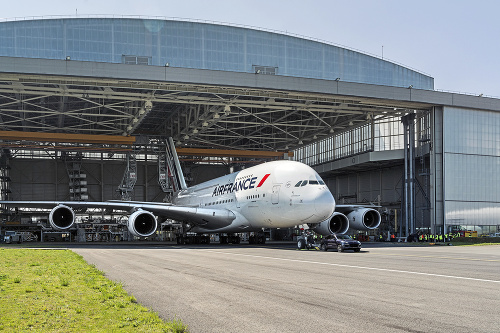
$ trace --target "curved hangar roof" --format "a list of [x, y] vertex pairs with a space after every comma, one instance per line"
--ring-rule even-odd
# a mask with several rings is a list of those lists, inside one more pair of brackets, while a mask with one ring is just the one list
[[170, 136], [188, 146], [208, 146], [247, 149], [291, 149], [371, 120], [375, 114], [390, 116], [429, 107], [427, 103], [412, 103], [419, 91], [432, 93], [433, 78], [390, 62], [332, 45], [282, 34], [239, 27], [182, 21], [114, 18], [67, 18], [0, 22], [0, 130], [138, 136], [149, 138], [149, 142]]
[[139, 64], [216, 70], [279, 75], [334, 80], [338, 78], [343, 81], [402, 87], [412, 86], [417, 89], [433, 89], [433, 78], [396, 64], [358, 52], [325, 43], [278, 33], [233, 26], [181, 21], [149, 19], [115, 18], [65, 18], [0, 22], [0, 56], [54, 59], [64, 59], [68, 57], [72, 60], [117, 63]]

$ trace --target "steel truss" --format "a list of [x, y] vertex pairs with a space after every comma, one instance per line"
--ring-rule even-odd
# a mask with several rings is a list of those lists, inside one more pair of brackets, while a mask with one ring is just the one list
[[229, 87], [126, 80], [51, 76], [20, 74], [0, 74], [0, 130], [138, 136], [147, 144], [153, 140], [173, 137], [177, 145], [192, 147], [207, 147], [255, 150], [291, 150], [349, 128], [370, 121], [375, 115], [391, 117], [400, 115], [410, 108], [417, 111], [426, 110], [425, 105], [409, 102], [384, 102], [379, 100], [287, 91], [250, 89]]

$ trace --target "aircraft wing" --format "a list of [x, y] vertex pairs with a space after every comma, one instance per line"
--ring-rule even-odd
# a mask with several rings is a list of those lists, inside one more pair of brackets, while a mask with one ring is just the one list
[[353, 204], [336, 204], [335, 208], [337, 208], [335, 210], [339, 212], [345, 213], [359, 209], [365, 208], [369, 208], [374, 209], [380, 208], [383, 206], [379, 206], [370, 204], [365, 205]]
[[236, 217], [232, 211], [225, 209], [220, 209], [180, 206], [173, 205], [169, 203], [163, 203], [131, 201], [117, 201], [92, 202], [76, 201], [0, 201], [0, 205], [5, 205], [18, 207], [37, 208], [55, 209], [60, 206], [70, 207], [71, 209], [86, 208], [96, 208], [123, 211], [131, 214], [140, 210], [147, 211], [159, 216], [183, 222], [187, 222], [202, 226], [207, 229], [218, 229], [230, 225]]

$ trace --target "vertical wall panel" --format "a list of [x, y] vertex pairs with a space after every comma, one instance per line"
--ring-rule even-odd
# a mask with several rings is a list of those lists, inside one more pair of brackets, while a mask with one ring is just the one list
[[480, 225], [500, 225], [499, 217], [500, 213], [500, 193], [498, 186], [500, 179], [500, 114], [496, 112], [490, 112], [449, 107], [445, 107], [443, 115], [444, 128], [443, 132], [444, 142], [443, 146], [444, 154], [444, 178], [445, 222], [447, 226], [462, 226], [468, 229]]
[[[11, 168], [11, 178], [12, 200], [69, 200], [69, 181], [65, 163], [61, 161], [47, 160], [14, 159], [10, 162]], [[99, 161], [83, 160], [82, 169], [87, 175], [87, 187], [90, 201], [98, 201], [119, 199], [118, 187], [121, 182], [126, 165], [126, 161]], [[158, 168], [155, 160], [154, 162], [138, 162], [138, 178], [132, 194], [133, 200], [144, 201], [154, 200], [161, 202], [165, 195], [158, 184]], [[214, 165], [199, 165], [191, 168], [192, 185], [214, 178], [228, 174], [229, 170], [226, 166]]]

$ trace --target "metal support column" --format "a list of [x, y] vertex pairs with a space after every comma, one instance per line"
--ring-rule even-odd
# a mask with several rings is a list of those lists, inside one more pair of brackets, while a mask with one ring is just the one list
[[86, 173], [82, 169], [82, 162], [83, 156], [81, 152], [74, 153], [66, 152], [61, 152], [61, 159], [65, 162], [66, 168], [68, 174], [69, 184], [70, 200], [75, 201], [84, 201], [88, 200], [87, 181]]
[[[10, 186], [11, 182], [10, 173], [10, 160], [12, 157], [9, 149], [1, 149], [0, 152], [0, 200], [4, 201], [11, 200], [11, 191]], [[2, 205], [0, 208], [0, 213], [9, 215], [10, 209], [6, 206]]]
[[127, 155], [127, 163], [121, 183], [118, 188], [121, 196], [121, 200], [127, 201], [132, 199], [131, 193], [132, 193], [137, 180], [137, 165], [136, 158], [135, 154], [129, 153]]
[[172, 179], [167, 162], [168, 158], [167, 157], [166, 148], [165, 148], [158, 152], [158, 182], [162, 190], [166, 195], [164, 199], [165, 202], [171, 202], [172, 197], [174, 192]]
[[404, 233], [402, 236], [406, 237], [415, 232], [415, 113], [411, 113], [401, 118], [404, 128], [404, 161], [405, 165], [404, 170], [404, 192], [402, 205], [403, 209], [402, 214], [404, 214]]

